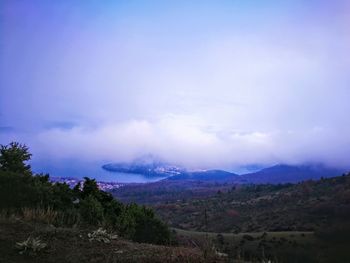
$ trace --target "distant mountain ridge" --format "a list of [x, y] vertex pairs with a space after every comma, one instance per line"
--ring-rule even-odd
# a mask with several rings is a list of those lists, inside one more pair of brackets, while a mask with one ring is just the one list
[[190, 171], [183, 168], [175, 165], [169, 164], [154, 156], [149, 154], [136, 159], [129, 163], [112, 163], [106, 164], [102, 166], [103, 169], [112, 172], [118, 172], [127, 173], [140, 174], [151, 177], [166, 177], [165, 181], [166, 180], [185, 180], [208, 181], [217, 181], [219, 182], [236, 180], [234, 179], [240, 175], [238, 175], [227, 171], [221, 170], [210, 170]]
[[297, 165], [294, 166], [292, 165], [279, 164], [268, 168], [263, 169], [257, 172], [242, 175], [242, 179], [248, 183], [260, 184], [265, 183], [295, 183], [311, 179], [316, 180], [322, 177], [326, 178], [338, 176], [346, 172], [345, 170], [334, 168], [327, 167], [321, 164]]
[[151, 177], [165, 177], [164, 181], [191, 181], [216, 182], [225, 183], [223, 182], [244, 184], [245, 183], [261, 184], [268, 183], [276, 184], [281, 183], [295, 183], [311, 179], [316, 180], [322, 177], [326, 178], [340, 175], [348, 171], [344, 169], [331, 168], [321, 164], [314, 164], [294, 165], [280, 164], [270, 167], [262, 169], [256, 172], [240, 175], [227, 171], [216, 169], [210, 170], [190, 171], [175, 165], [169, 164], [150, 154], [134, 160], [129, 163], [112, 163], [103, 165], [102, 168], [111, 172], [116, 172], [140, 174]]
[[206, 181], [225, 182], [235, 180], [237, 180], [240, 176], [236, 174], [229, 172], [221, 170], [206, 170], [204, 171], [188, 172], [177, 175], [172, 176], [166, 179], [167, 180], [173, 180], [171, 181], [178, 180], [189, 180]]

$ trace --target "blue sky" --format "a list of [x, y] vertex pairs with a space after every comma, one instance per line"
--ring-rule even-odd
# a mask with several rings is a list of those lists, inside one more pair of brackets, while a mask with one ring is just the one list
[[350, 121], [347, 115], [350, 109], [350, 54], [350, 6], [348, 1], [0, 1], [0, 144], [15, 140], [28, 144], [34, 153], [34, 162], [74, 159], [84, 162], [127, 161], [144, 154], [153, 153], [168, 161], [196, 168], [227, 168], [250, 164], [322, 162], [334, 166], [349, 166], [347, 156], [350, 156]]

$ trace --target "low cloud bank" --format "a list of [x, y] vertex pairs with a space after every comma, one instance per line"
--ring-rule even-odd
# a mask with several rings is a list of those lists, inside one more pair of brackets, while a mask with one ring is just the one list
[[35, 152], [38, 157], [64, 159], [75, 158], [88, 161], [104, 160], [109, 162], [130, 161], [143, 155], [151, 153], [171, 163], [182, 165], [189, 168], [224, 168], [237, 167], [252, 164], [264, 164], [268, 165], [276, 163], [299, 164], [311, 162], [323, 163], [330, 166], [343, 167], [349, 167], [347, 156], [350, 156], [350, 149], [344, 146], [350, 143], [349, 137], [345, 135], [348, 131], [344, 130], [342, 135], [335, 130], [317, 127], [307, 130], [277, 130], [269, 132], [233, 132], [213, 131], [203, 126], [192, 124], [187, 118], [172, 116], [155, 121], [135, 120], [121, 123], [109, 124], [94, 128], [82, 127], [75, 127], [68, 129], [53, 128], [40, 133], [30, 142]]

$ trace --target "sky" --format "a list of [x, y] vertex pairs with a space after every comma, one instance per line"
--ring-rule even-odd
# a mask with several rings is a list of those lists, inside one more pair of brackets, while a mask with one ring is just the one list
[[48, 164], [98, 163], [128, 161], [150, 153], [168, 162], [191, 168], [219, 168], [232, 169], [252, 164], [269, 165], [278, 163], [297, 164], [315, 162], [337, 167], [350, 167], [350, 102], [350, 1], [297, 0], [273, 1], [268, 0], [168, 1], [39, 1], [2, 0], [0, 4], [0, 144], [6, 144], [13, 140], [28, 144], [33, 154], [33, 161], [38, 169]]

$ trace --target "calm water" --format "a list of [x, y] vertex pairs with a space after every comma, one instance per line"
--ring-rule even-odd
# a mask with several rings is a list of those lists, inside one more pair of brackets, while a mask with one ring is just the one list
[[45, 162], [41, 164], [37, 163], [32, 164], [32, 169], [37, 173], [48, 173], [52, 176], [57, 177], [67, 177], [80, 178], [87, 177], [94, 178], [98, 181], [114, 182], [127, 183], [141, 183], [152, 182], [160, 180], [166, 177], [147, 177], [143, 175], [139, 174], [131, 174], [115, 172], [110, 172], [103, 169], [100, 167], [105, 163], [97, 163], [83, 164], [76, 162], [54, 163]]

